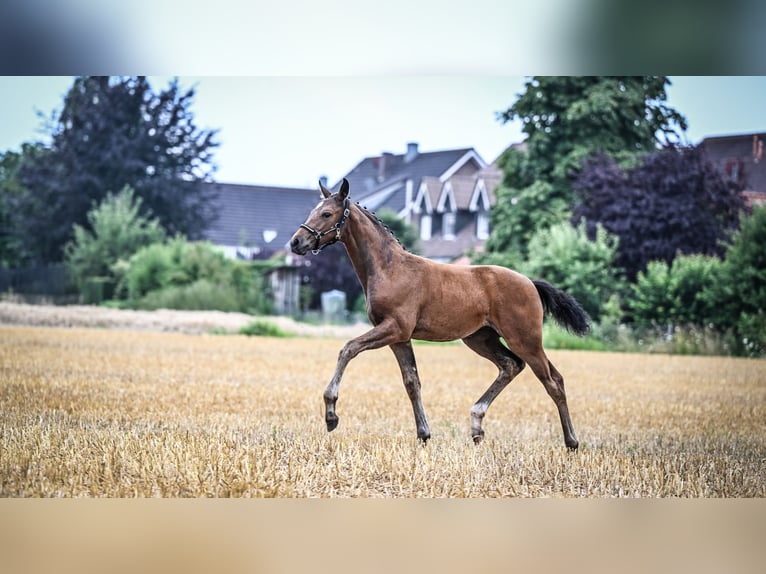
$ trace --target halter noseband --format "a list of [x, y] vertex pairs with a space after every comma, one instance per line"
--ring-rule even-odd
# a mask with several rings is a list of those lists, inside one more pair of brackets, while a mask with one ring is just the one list
[[[315, 239], [315, 244], [313, 249], [311, 250], [314, 255], [318, 254], [324, 248], [340, 240], [340, 236], [342, 228], [350, 214], [350, 202], [347, 196], [344, 202], [344, 210], [341, 216], [335, 225], [326, 230], [321, 232], [314, 229], [304, 223], [299, 226], [312, 234]], [[324, 244], [320, 245], [321, 238], [333, 232], [334, 230], [336, 233], [335, 237], [330, 241]]]

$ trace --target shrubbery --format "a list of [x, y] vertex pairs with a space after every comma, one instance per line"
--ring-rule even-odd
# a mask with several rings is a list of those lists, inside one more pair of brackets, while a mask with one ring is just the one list
[[154, 244], [143, 248], [132, 257], [125, 269], [117, 294], [133, 307], [145, 309], [167, 308], [178, 309], [236, 311], [263, 313], [270, 311], [270, 304], [262, 276], [251, 263], [228, 259], [208, 242], [189, 242], [182, 238], [176, 238], [166, 243]]
[[256, 320], [239, 329], [239, 334], [250, 336], [261, 336], [285, 338], [294, 336], [293, 334], [268, 321]]
[[[722, 258], [677, 254], [670, 264], [654, 260], [628, 285], [615, 262], [619, 240], [597, 225], [594, 238], [589, 239], [585, 224], [560, 223], [537, 231], [529, 240], [528, 256], [516, 267], [530, 277], [546, 279], [576, 298], [594, 319], [593, 333], [588, 339], [576, 340], [546, 324], [546, 345], [554, 347], [764, 356], [766, 352], [766, 236], [766, 207], [759, 207], [741, 221], [741, 229], [731, 237]], [[86, 303], [97, 303], [113, 296], [118, 306], [146, 309], [162, 308], [270, 313], [272, 300], [262, 271], [272, 263], [229, 260], [209, 242], [190, 242], [181, 237], [168, 240], [151, 215], [141, 215], [141, 200], [135, 198], [129, 187], [117, 194], [108, 196], [87, 215], [91, 230], [75, 226], [75, 239], [65, 247], [67, 266]], [[502, 251], [482, 257], [484, 263], [508, 264]], [[262, 332], [262, 326], [253, 325], [250, 332]], [[358, 305], [364, 305], [364, 297], [359, 297]]]
[[663, 261], [653, 261], [648, 264], [646, 271], [639, 273], [635, 283], [631, 285], [631, 295], [628, 300], [628, 311], [635, 325], [642, 328], [687, 325], [697, 325], [703, 327], [711, 323], [716, 302], [707, 290], [721, 280], [721, 261], [717, 258], [698, 255], [677, 256], [670, 266]]
[[565, 222], [540, 230], [532, 236], [529, 242], [527, 261], [521, 265], [520, 270], [528, 276], [547, 280], [577, 299], [594, 321], [600, 320], [604, 306], [612, 294], [621, 292], [622, 281], [614, 264], [617, 252], [618, 240], [599, 226], [594, 241], [588, 238], [584, 223], [575, 228], [570, 223]]
[[163, 241], [165, 234], [158, 221], [149, 216], [140, 214], [142, 200], [134, 196], [133, 190], [127, 186], [115, 195], [110, 193], [101, 203], [95, 206], [87, 213], [90, 230], [78, 225], [74, 225], [74, 239], [64, 247], [65, 259], [71, 278], [79, 289], [85, 303], [97, 303], [112, 296], [115, 286], [119, 279], [120, 270], [134, 253], [146, 245]]
[[[663, 261], [651, 261], [632, 283], [628, 283], [615, 263], [618, 239], [597, 226], [595, 239], [589, 239], [582, 224], [576, 228], [565, 222], [537, 232], [530, 238], [527, 258], [516, 267], [530, 277], [546, 279], [576, 298], [594, 319], [593, 332], [586, 339], [577, 339], [549, 324], [545, 326], [545, 345], [554, 348], [576, 348], [663, 352], [686, 354], [728, 354], [758, 357], [766, 354], [766, 207], [755, 207], [750, 216], [743, 216], [740, 230], [730, 238], [722, 258], [702, 255], [677, 255], [670, 264]], [[481, 257], [481, 262], [511, 266], [502, 251]]]
[[766, 207], [759, 207], [748, 217], [743, 218], [741, 228], [732, 238], [722, 259], [698, 255], [677, 256], [670, 265], [656, 261], [649, 264], [645, 272], [639, 273], [627, 305], [629, 316], [639, 329], [665, 329], [669, 337], [677, 337], [679, 333], [685, 333], [687, 341], [698, 340], [697, 347], [711, 347], [711, 341], [717, 340], [721, 351], [739, 355], [762, 356], [766, 351], [766, 228]]
[[127, 187], [116, 195], [110, 194], [87, 214], [91, 230], [77, 225], [74, 230], [75, 239], [65, 247], [66, 259], [70, 274], [80, 289], [84, 303], [99, 303], [114, 297], [119, 306], [146, 309], [168, 308], [175, 309], [236, 311], [267, 314], [272, 308], [261, 267], [270, 265], [228, 259], [209, 242], [188, 242], [183, 236], [167, 240], [157, 221], [148, 215], [141, 215], [141, 198], [135, 198], [131, 189]]

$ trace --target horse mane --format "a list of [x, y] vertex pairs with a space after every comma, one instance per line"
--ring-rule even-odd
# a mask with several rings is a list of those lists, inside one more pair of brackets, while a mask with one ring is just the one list
[[360, 209], [363, 214], [377, 227], [383, 231], [388, 233], [399, 245], [403, 250], [408, 251], [393, 231], [393, 230], [375, 215], [375, 212], [372, 212], [358, 202], [355, 203]]

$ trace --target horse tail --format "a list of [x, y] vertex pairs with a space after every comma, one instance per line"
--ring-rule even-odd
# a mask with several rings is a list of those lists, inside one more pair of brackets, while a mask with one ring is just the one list
[[551, 314], [557, 323], [571, 332], [581, 336], [587, 334], [590, 329], [590, 318], [587, 313], [577, 301], [572, 297], [543, 280], [534, 280], [532, 281], [536, 288], [540, 297], [545, 313]]

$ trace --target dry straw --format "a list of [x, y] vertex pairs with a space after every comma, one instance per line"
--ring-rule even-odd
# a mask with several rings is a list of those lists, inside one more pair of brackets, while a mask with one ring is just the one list
[[564, 449], [556, 409], [537, 380], [526, 371], [496, 400], [485, 419], [486, 441], [477, 448], [470, 439], [468, 409], [495, 377], [495, 367], [458, 345], [415, 346], [433, 438], [424, 448], [417, 443], [411, 409], [393, 355], [386, 349], [363, 354], [351, 363], [340, 389], [338, 430], [328, 435], [323, 419], [322, 392], [333, 369], [341, 339], [282, 339], [0, 326], [0, 495], [11, 497], [764, 497], [766, 486], [766, 361], [729, 358], [655, 356], [581, 352], [551, 352], [552, 359], [565, 377], [573, 420], [582, 443], [577, 454]]

